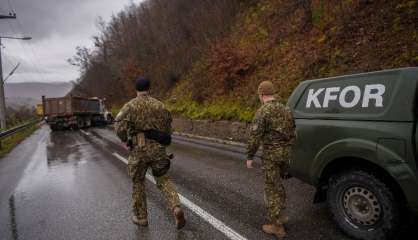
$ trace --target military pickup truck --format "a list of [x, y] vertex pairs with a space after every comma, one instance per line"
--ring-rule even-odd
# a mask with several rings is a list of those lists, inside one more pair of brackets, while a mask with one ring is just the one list
[[400, 234], [402, 227], [412, 213], [418, 213], [418, 137], [417, 133], [418, 111], [418, 68], [405, 68], [307, 81], [302, 82], [295, 90], [289, 99], [288, 105], [293, 111], [297, 129], [297, 137], [290, 162], [290, 174], [317, 187], [317, 192], [314, 201], [319, 202], [326, 200], [333, 216], [340, 228], [349, 235], [358, 239], [390, 239]]

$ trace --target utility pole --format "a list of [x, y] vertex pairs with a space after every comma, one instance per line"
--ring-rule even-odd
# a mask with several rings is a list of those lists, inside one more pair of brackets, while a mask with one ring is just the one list
[[[0, 128], [4, 130], [6, 130], [7, 126], [6, 125], [6, 107], [4, 89], [3, 73], [2, 68], [2, 63], [1, 46], [2, 48], [1, 37], [0, 39]], [[0, 19], [14, 19], [16, 18], [16, 14], [9, 13], [9, 15], [0, 15]]]
[[2, 48], [1, 37], [0, 40], [0, 125], [1, 129], [6, 130], [6, 109], [5, 100], [4, 87], [3, 74], [2, 67], [2, 63], [1, 46]]
[[[6, 123], [6, 107], [4, 89], [3, 73], [2, 64], [2, 60], [1, 49], [2, 45], [1, 40], [2, 38], [13, 39], [24, 40], [28, 40], [32, 39], [29, 37], [25, 37], [21, 38], [17, 37], [8, 37], [0, 36], [0, 128], [4, 130], [7, 128]], [[15, 19], [17, 14], [13, 13], [9, 13], [9, 15], [0, 15], [0, 19]]]

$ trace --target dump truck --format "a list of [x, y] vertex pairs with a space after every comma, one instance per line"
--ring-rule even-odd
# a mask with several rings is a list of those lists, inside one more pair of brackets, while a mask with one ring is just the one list
[[402, 228], [408, 221], [410, 216], [417, 216], [418, 210], [418, 68], [404, 68], [306, 81], [300, 83], [289, 99], [288, 104], [295, 118], [297, 139], [293, 147], [290, 168], [291, 175], [316, 187], [317, 191], [314, 202], [327, 201], [334, 219], [342, 230], [356, 239], [390, 239], [398, 237]]
[[65, 97], [55, 98], [50, 98], [42, 97], [42, 101], [44, 118], [51, 128], [52, 130], [73, 129], [77, 129], [100, 125], [108, 124], [112, 122], [113, 120], [112, 114], [105, 108], [104, 100], [96, 97], [88, 98], [79, 97], [70, 95]]

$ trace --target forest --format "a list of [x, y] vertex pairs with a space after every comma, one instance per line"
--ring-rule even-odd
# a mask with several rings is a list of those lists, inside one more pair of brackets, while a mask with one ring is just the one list
[[93, 36], [95, 49], [88, 49], [84, 47], [77, 47], [75, 56], [69, 62], [80, 67], [81, 76], [74, 91], [80, 94], [99, 95], [107, 98], [116, 103], [125, 101], [134, 95], [133, 81], [137, 75], [142, 74], [153, 80], [153, 89], [159, 89], [153, 93], [160, 97], [166, 97], [169, 90], [173, 88], [183, 75], [188, 71], [195, 60], [215, 38], [222, 35], [238, 10], [242, 1], [234, 0], [227, 1], [221, 0], [191, 1], [183, 0], [148, 0], [139, 5], [134, 4], [127, 6], [125, 10], [114, 16], [110, 22], [106, 23], [99, 19], [97, 24], [101, 32], [101, 36]]
[[418, 5], [416, 0], [297, 0], [293, 1], [277, 0], [148, 0], [137, 4], [131, 4], [117, 14], [108, 22], [98, 19], [97, 25], [101, 33], [93, 38], [95, 48], [91, 49], [81, 46], [77, 47], [75, 56], [67, 61], [80, 68], [80, 78], [75, 82], [72, 94], [103, 97], [116, 109], [135, 95], [134, 80], [137, 75], [144, 75], [152, 81], [152, 95], [164, 101], [174, 113], [193, 119], [201, 119], [250, 121], [258, 104], [256, 93], [257, 84], [267, 79], [277, 85], [279, 99], [284, 102], [299, 83], [304, 80], [392, 68], [418, 66]]

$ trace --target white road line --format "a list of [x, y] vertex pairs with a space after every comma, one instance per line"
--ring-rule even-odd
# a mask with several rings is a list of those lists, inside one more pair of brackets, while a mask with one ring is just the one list
[[80, 128], [80, 132], [82, 132], [84, 134], [90, 136], [88, 135], [92, 135], [90, 133], [85, 131], [81, 129]]
[[[233, 240], [246, 240], [248, 239], [244, 237], [229, 227], [209, 213], [204, 210], [180, 194], [179, 195], [179, 196], [181, 203], [203, 219], [210, 224], [215, 228], [221, 232], [230, 239]], [[114, 156], [126, 164], [128, 164], [128, 160], [119, 154], [117, 153], [113, 153]], [[156, 184], [155, 180], [154, 179], [151, 175], [147, 174], [146, 177], [148, 180], [154, 184]]]
[[117, 153], [113, 153], [114, 156], [126, 164], [128, 164], [128, 160], [119, 154]]

